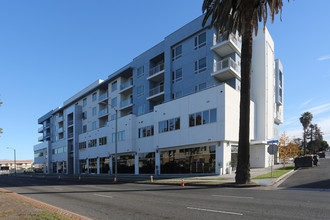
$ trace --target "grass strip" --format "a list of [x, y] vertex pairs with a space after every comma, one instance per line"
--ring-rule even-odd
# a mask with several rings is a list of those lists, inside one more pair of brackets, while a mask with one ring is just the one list
[[294, 169], [294, 165], [288, 165], [286, 166], [273, 171], [271, 176], [271, 172], [261, 175], [257, 176], [251, 179], [263, 179], [274, 178], [278, 178], [288, 172]]

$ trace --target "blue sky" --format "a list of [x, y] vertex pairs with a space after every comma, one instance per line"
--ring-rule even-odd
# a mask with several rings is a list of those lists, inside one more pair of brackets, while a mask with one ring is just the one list
[[[169, 34], [200, 15], [202, 0], [159, 1], [155, 0], [126, 1], [90, 0], [19, 0], [1, 0], [0, 5], [0, 98], [4, 103], [0, 108], [0, 126], [4, 131], [0, 138], [0, 159], [13, 159], [13, 152], [5, 148], [9, 146], [17, 149], [17, 159], [33, 159], [33, 145], [38, 144], [38, 128], [37, 119], [52, 109], [62, 105], [64, 101], [99, 78], [104, 79], [113, 72], [130, 62], [133, 58], [161, 41]], [[278, 15], [273, 25], [268, 21], [267, 26], [275, 44], [276, 58], [280, 58], [284, 66], [284, 114], [285, 122], [281, 127], [281, 131], [285, 131], [292, 137], [300, 137], [303, 130], [298, 118], [305, 111], [311, 111], [314, 115], [313, 122], [319, 124], [326, 140], [330, 143], [330, 12], [330, 0], [320, 0], [313, 4], [306, 0], [285, 2], [281, 22]]]

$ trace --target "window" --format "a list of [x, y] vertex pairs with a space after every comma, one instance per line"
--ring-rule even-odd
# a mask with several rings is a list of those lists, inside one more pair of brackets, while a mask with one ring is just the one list
[[79, 145], [79, 150], [81, 151], [86, 149], [86, 141], [82, 142], [80, 142]]
[[113, 82], [111, 86], [111, 90], [112, 92], [116, 90], [117, 90], [117, 81]]
[[179, 45], [175, 47], [172, 49], [172, 60], [175, 60], [181, 57], [182, 55], [182, 45]]
[[197, 74], [206, 70], [206, 57], [203, 58], [196, 61], [195, 62], [195, 74]]
[[112, 107], [111, 105], [112, 108], [117, 106], [117, 97], [113, 98], [111, 101], [111, 103]]
[[144, 75], [144, 66], [140, 66], [142, 67], [137, 68], [137, 76], [138, 78]]
[[96, 101], [97, 97], [97, 93], [96, 92], [92, 94], [92, 100], [93, 102]]
[[206, 89], [206, 83], [202, 83], [200, 84], [195, 86], [195, 92], [196, 92]]
[[138, 138], [140, 138], [152, 136], [154, 135], [154, 126], [152, 125], [150, 126], [148, 126], [141, 128], [138, 129]]
[[189, 127], [199, 126], [200, 125], [205, 124], [212, 123], [216, 122], [217, 118], [217, 116], [216, 109], [210, 109], [212, 110], [208, 110], [201, 112], [199, 112], [192, 114], [189, 115]]
[[106, 145], [107, 143], [107, 136], [99, 138], [99, 146]]
[[183, 93], [182, 95], [182, 91], [178, 91], [172, 94], [172, 99], [176, 99], [182, 97]]
[[93, 123], [92, 121], [92, 130], [93, 130], [97, 129], [97, 125], [95, 120]]
[[114, 115], [111, 115], [111, 120], [115, 120], [116, 118], [116, 114], [112, 114]]
[[83, 131], [81, 132], [86, 133], [87, 131], [87, 125], [83, 125], [83, 130], [82, 128]]
[[82, 118], [83, 120], [87, 119], [87, 111], [83, 111], [85, 112], [82, 112]]
[[88, 148], [95, 147], [97, 146], [97, 139], [91, 139], [93, 140], [89, 140], [88, 143]]
[[97, 112], [97, 108], [95, 107], [93, 107], [92, 112], [92, 116], [95, 116]]
[[84, 98], [83, 101], [83, 107], [87, 105], [87, 98]]
[[139, 115], [144, 114], [145, 110], [145, 105], [143, 104], [139, 105], [138, 104], [137, 111], [137, 115]]
[[172, 82], [174, 83], [179, 81], [182, 80], [182, 68], [178, 69], [172, 72], [172, 80], [173, 78]]
[[170, 120], [160, 121], [159, 124], [159, 133], [162, 133], [170, 131], [179, 130], [180, 128], [180, 119], [178, 116], [177, 118], [169, 119]]
[[142, 86], [138, 86], [137, 89], [137, 97], [144, 95], [144, 85], [140, 85]]
[[[118, 132], [117, 133], [117, 140], [118, 142], [126, 140], [125, 139], [125, 131], [120, 131]], [[115, 143], [115, 133], [112, 133], [112, 142]]]
[[206, 45], [206, 32], [205, 32], [203, 33], [202, 33], [195, 37], [195, 50], [202, 47]]

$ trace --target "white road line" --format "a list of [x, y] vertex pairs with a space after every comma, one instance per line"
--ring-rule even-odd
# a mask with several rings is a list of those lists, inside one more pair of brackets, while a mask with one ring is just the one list
[[101, 197], [112, 198], [114, 197], [111, 196], [104, 195], [98, 194], [93, 194], [93, 195]]
[[234, 215], [238, 215], [242, 216], [243, 215], [242, 213], [238, 213], [225, 211], [216, 210], [206, 209], [201, 208], [187, 207], [187, 209], [189, 209], [201, 211], [213, 212], [218, 213], [229, 214]]
[[254, 199], [254, 197], [247, 197], [233, 196], [219, 195], [213, 195], [211, 196], [220, 197], [232, 198], [247, 199]]
[[56, 190], [62, 191], [63, 189], [58, 187], [54, 187], [55, 191]]

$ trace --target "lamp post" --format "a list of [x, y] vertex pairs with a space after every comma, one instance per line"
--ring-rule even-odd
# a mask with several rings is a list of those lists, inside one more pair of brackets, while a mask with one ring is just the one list
[[16, 163], [16, 149], [15, 149], [11, 147], [7, 147], [7, 149], [10, 149], [14, 150], [14, 161], [15, 173], [15, 177], [16, 175], [16, 168], [17, 170]]
[[110, 106], [112, 106], [110, 107], [114, 109], [116, 114], [114, 115], [116, 115], [115, 122], [115, 172], [114, 183], [118, 182], [117, 181], [117, 145], [118, 139], [117, 141], [118, 137], [117, 138], [118, 134], [118, 112], [117, 108], [116, 108], [111, 104], [109, 103]]

